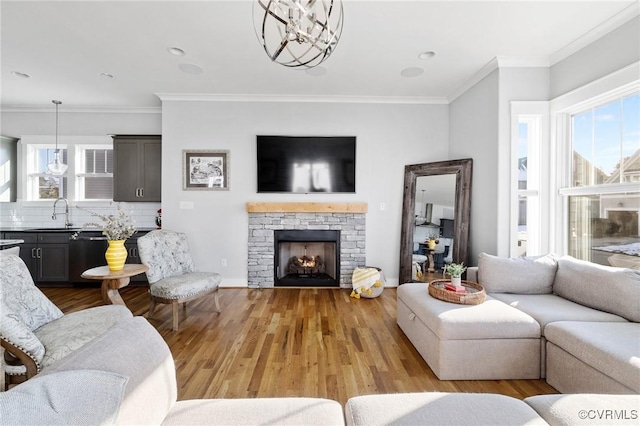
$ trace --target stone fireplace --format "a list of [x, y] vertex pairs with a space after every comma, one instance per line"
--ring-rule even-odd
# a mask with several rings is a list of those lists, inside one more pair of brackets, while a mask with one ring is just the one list
[[[276, 286], [294, 286], [298, 287], [313, 286], [328, 287], [332, 286], [350, 288], [353, 270], [358, 266], [364, 266], [366, 259], [366, 217], [367, 205], [363, 203], [247, 203], [247, 210], [249, 217], [248, 260], [248, 283], [250, 288], [270, 288]], [[295, 274], [300, 276], [287, 277], [288, 264], [294, 256], [300, 268]], [[319, 256], [324, 269], [322, 273], [308, 266], [314, 264], [310, 259], [315, 256]], [[296, 237], [296, 231], [322, 231], [318, 232], [302, 233]]]

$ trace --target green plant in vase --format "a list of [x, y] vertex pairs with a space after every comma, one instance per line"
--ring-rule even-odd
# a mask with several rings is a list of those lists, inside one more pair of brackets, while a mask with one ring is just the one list
[[456, 263], [452, 263], [444, 266], [443, 271], [445, 275], [451, 275], [451, 284], [457, 287], [461, 287], [461, 277], [463, 273], [468, 269], [463, 263], [458, 264]]

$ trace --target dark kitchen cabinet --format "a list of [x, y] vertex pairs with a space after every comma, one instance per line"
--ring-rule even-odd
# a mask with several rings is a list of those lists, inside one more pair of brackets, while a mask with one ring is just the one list
[[68, 282], [69, 278], [69, 241], [70, 233], [65, 232], [47, 233], [11, 232], [6, 232], [4, 236], [8, 239], [23, 239], [24, 243], [20, 247], [20, 257], [23, 259], [29, 270], [35, 283], [64, 282]]
[[81, 277], [82, 273], [87, 270], [96, 267], [106, 265], [105, 254], [108, 244], [105, 236], [103, 236], [101, 231], [84, 231], [79, 233], [76, 239], [69, 241], [70, 262], [69, 269], [70, 276], [69, 281], [75, 283], [96, 283], [96, 281], [85, 279]]
[[454, 220], [448, 219], [440, 219], [440, 236], [446, 238], [454, 238]]
[[[128, 239], [125, 243], [125, 247], [127, 250], [128, 255], [127, 258], [126, 263], [135, 264], [142, 264], [139, 255], [137, 243], [137, 239], [147, 233], [147, 231], [143, 232], [138, 232]], [[130, 278], [131, 283], [138, 282], [147, 282], [146, 274], [140, 274]]]
[[114, 189], [113, 193], [114, 201], [137, 202], [161, 202], [161, 137], [153, 135], [149, 136], [140, 136], [118, 135], [113, 137], [114, 143]]

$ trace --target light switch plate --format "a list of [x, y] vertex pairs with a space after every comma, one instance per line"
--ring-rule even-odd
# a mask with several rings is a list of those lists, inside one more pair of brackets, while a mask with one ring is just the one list
[[193, 209], [194, 207], [194, 203], [190, 201], [180, 201], [179, 206], [180, 209]]

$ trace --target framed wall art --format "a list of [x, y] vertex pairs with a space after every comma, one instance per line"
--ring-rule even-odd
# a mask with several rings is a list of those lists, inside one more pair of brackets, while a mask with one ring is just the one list
[[183, 150], [183, 190], [229, 190], [229, 150]]

